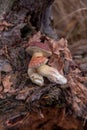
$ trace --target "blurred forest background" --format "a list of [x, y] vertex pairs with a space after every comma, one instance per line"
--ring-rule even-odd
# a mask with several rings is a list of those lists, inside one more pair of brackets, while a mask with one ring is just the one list
[[64, 37], [68, 40], [69, 46], [75, 60], [79, 63], [84, 63], [82, 64], [86, 63], [87, 65], [87, 0], [60, 0], [62, 1], [58, 0], [55, 0], [53, 7], [54, 24], [55, 24], [56, 31], [59, 37]]

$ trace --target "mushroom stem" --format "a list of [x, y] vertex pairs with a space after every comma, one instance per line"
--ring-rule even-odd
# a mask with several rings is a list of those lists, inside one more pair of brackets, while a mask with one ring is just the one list
[[43, 53], [41, 52], [36, 52], [32, 55], [34, 56], [32, 57], [43, 56]]
[[54, 68], [51, 67], [47, 65], [43, 65], [41, 66], [37, 69], [38, 73], [45, 77], [46, 77], [52, 82], [59, 84], [66, 84], [67, 83], [67, 79], [62, 75]]
[[44, 85], [44, 81], [43, 76], [39, 75], [41, 74], [36, 73], [35, 69], [29, 68], [28, 69], [28, 74], [31, 81], [36, 84], [40, 86], [43, 86]]

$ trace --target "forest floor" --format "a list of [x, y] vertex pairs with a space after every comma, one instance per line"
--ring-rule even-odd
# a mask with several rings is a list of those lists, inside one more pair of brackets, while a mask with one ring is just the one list
[[[25, 20], [22, 23], [14, 19], [16, 15], [10, 17], [13, 12], [11, 12], [5, 19], [0, 22], [0, 81], [0, 121], [2, 125], [0, 130], [4, 128], [10, 129], [31, 130], [86, 130], [87, 126], [86, 119], [87, 121], [87, 42], [87, 27], [86, 29], [87, 21], [87, 12], [86, 5], [87, 7], [87, 2], [84, 0], [84, 2], [80, 1], [78, 3], [78, 7], [76, 3], [72, 3], [72, 0], [67, 0], [67, 3], [63, 0], [60, 1], [56, 0], [53, 6], [54, 25], [57, 33], [60, 39], [56, 41], [53, 39], [48, 37], [36, 32], [33, 27], [27, 28], [29, 29], [27, 37], [24, 36], [25, 30], [24, 28], [27, 22], [23, 15], [23, 12], [19, 12], [17, 17], [22, 16], [17, 20]], [[49, 59], [48, 65], [55, 68], [63, 75], [67, 78], [67, 84], [63, 85], [56, 84], [51, 82], [45, 78], [45, 83], [43, 87], [40, 87], [32, 83], [27, 73], [28, 69], [28, 65], [32, 57], [26, 52], [26, 49], [30, 40], [33, 41], [42, 42], [50, 47], [52, 52], [52, 56]]]

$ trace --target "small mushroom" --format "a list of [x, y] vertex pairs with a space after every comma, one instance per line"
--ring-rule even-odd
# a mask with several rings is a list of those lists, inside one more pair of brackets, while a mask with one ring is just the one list
[[48, 57], [52, 55], [52, 53], [48, 45], [40, 42], [30, 42], [28, 48], [27, 46], [26, 50], [30, 55], [34, 57], [39, 56], [43, 56]]
[[28, 74], [32, 82], [40, 86], [43, 86], [44, 85], [44, 81], [43, 76], [42, 76], [38, 73], [36, 68], [37, 68], [42, 65], [46, 64], [48, 60], [46, 57], [42, 56], [38, 56], [36, 57], [32, 57], [32, 59], [29, 64], [28, 70]]
[[38, 70], [38, 73], [47, 78], [52, 82], [59, 84], [66, 84], [67, 83], [67, 79], [62, 75], [54, 68], [51, 67], [47, 65], [40, 65], [42, 66], [38, 67], [37, 72]]

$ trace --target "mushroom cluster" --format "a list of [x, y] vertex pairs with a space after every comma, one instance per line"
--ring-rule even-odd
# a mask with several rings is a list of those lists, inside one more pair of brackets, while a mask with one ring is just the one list
[[27, 46], [26, 50], [32, 57], [29, 63], [28, 70], [28, 74], [31, 81], [36, 84], [40, 86], [43, 86], [44, 84], [44, 78], [42, 77], [45, 77], [52, 82], [59, 84], [65, 84], [67, 83], [67, 79], [62, 75], [54, 68], [47, 65], [48, 60], [48, 56], [49, 58], [52, 54], [52, 53], [48, 45], [49, 44], [43, 44], [45, 43], [34, 41], [36, 42], [32, 41], [34, 42], [30, 42], [28, 48]]

